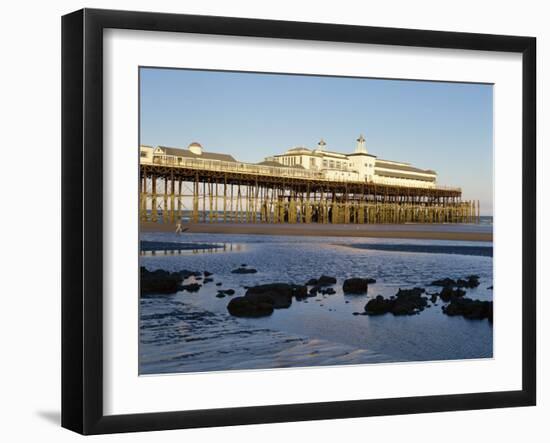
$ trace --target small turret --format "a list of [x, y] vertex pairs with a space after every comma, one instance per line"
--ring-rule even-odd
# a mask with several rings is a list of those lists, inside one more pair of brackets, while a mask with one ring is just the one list
[[197, 155], [202, 155], [202, 149], [203, 151], [202, 145], [197, 142], [192, 142], [188, 147], [189, 151]]
[[357, 143], [355, 151], [357, 153], [367, 153], [366, 142], [365, 138], [364, 138], [363, 134], [360, 134], [359, 138], [355, 141], [357, 141]]
[[326, 145], [326, 142], [322, 139], [321, 139], [318, 144], [318, 148], [316, 148], [320, 151], [323, 151]]

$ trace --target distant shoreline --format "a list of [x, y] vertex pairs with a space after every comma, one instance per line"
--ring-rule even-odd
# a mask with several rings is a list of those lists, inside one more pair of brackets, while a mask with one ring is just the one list
[[[285, 224], [215, 223], [211, 224], [203, 223], [184, 223], [183, 228], [187, 230], [181, 236], [185, 239], [185, 233], [239, 234], [264, 235], [326, 236], [343, 237], [397, 238], [402, 239], [419, 239], [493, 242], [492, 226], [449, 224], [426, 224], [374, 225], [364, 224], [360, 225], [326, 224]], [[175, 232], [176, 224], [169, 224], [149, 222], [140, 222], [140, 232]]]

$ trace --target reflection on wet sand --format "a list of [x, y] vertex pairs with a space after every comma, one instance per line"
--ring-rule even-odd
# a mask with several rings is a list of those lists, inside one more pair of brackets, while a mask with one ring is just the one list
[[147, 256], [151, 257], [158, 256], [171, 256], [186, 255], [207, 254], [229, 252], [240, 252], [246, 250], [246, 245], [237, 243], [223, 243], [213, 245], [205, 246], [201, 244], [200, 247], [194, 247], [193, 244], [188, 244], [188, 248], [182, 249], [160, 249], [140, 250], [140, 256]]

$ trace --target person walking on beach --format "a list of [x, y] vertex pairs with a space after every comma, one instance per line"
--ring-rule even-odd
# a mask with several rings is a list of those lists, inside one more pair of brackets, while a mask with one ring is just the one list
[[178, 221], [176, 225], [176, 229], [175, 233], [178, 234], [183, 232], [183, 228], [181, 222], [182, 221]]

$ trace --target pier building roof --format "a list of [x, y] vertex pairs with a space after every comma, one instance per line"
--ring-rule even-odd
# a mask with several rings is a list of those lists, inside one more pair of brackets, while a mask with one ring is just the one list
[[392, 161], [388, 160], [376, 159], [375, 168], [385, 168], [389, 169], [402, 171], [422, 173], [429, 174], [436, 174], [436, 172], [432, 170], [428, 169], [421, 169], [413, 166], [407, 163], [397, 162]]
[[259, 165], [265, 166], [280, 167], [293, 168], [302, 169], [306, 169], [301, 165], [284, 165], [279, 162], [275, 161], [268, 160], [257, 163]]
[[[194, 153], [187, 149], [176, 148], [170, 147], [160, 146], [156, 149], [161, 149], [163, 154], [168, 155], [181, 157], [192, 158], [204, 159], [209, 160], [218, 160], [232, 162], [237, 162], [237, 160], [232, 156], [228, 154], [209, 152], [204, 152], [204, 151], [200, 154]], [[196, 144], [200, 147], [198, 143]]]

